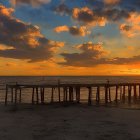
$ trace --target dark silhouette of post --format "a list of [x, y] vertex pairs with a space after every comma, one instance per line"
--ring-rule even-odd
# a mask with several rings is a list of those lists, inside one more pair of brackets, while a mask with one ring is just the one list
[[92, 87], [88, 87], [88, 105], [91, 105], [92, 103], [92, 98], [91, 100], [92, 96]]

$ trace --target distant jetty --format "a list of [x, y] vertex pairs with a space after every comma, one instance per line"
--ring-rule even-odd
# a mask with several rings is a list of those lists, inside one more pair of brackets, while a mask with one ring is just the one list
[[[137, 102], [140, 100], [140, 83], [122, 83], [112, 84], [108, 82], [107, 83], [95, 84], [62, 84], [59, 82], [56, 84], [17, 84], [19, 83], [13, 84], [8, 84], [6, 85], [5, 100], [5, 105], [6, 105], [10, 102], [16, 105], [17, 103], [21, 103], [22, 97], [23, 89], [28, 89], [32, 90], [32, 96], [31, 103], [34, 104], [45, 104], [45, 96], [43, 95], [48, 94], [45, 89], [51, 89], [51, 101], [52, 103], [57, 102], [61, 103], [62, 102], [68, 103], [69, 102], [73, 102], [80, 103], [81, 99], [81, 90], [82, 88], [86, 88], [87, 90], [87, 103], [88, 105], [92, 105], [93, 102], [97, 102], [95, 103], [100, 104], [101, 94], [101, 88], [105, 89], [102, 91], [104, 94], [104, 103], [107, 104], [112, 102], [112, 94], [113, 95], [115, 95], [115, 100], [113, 100], [113, 102], [117, 103], [121, 101], [122, 103], [126, 103], [126, 102], [130, 103]], [[55, 101], [54, 99], [54, 95], [58, 97], [58, 101]], [[93, 101], [92, 97], [93, 95], [97, 98]], [[112, 91], [111, 88], [115, 88], [115, 91]], [[94, 93], [93, 91], [94, 88]]]

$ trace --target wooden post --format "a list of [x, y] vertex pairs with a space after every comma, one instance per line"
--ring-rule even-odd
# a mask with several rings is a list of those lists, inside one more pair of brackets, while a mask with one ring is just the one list
[[41, 100], [41, 104], [44, 104], [44, 87], [41, 87], [40, 90]]
[[42, 91], [43, 93], [42, 87], [40, 87], [40, 95], [41, 103], [42, 105], [43, 98]]
[[14, 97], [14, 95], [13, 90], [15, 89], [11, 88], [11, 101], [13, 104]]
[[59, 102], [61, 102], [61, 96], [60, 87], [58, 87], [58, 91], [59, 97]]
[[66, 100], [66, 87], [63, 87], [63, 102], [67, 101]]
[[15, 106], [17, 103], [17, 87], [15, 87]]
[[67, 103], [68, 99], [68, 90], [66, 86], [65, 91], [65, 100]]
[[58, 80], [58, 94], [59, 102], [61, 102], [61, 93], [60, 84], [60, 80]]
[[72, 102], [73, 100], [73, 87], [69, 87], [69, 101]]
[[139, 100], [140, 98], [140, 84], [139, 86]]
[[76, 100], [78, 103], [78, 92], [77, 87], [75, 88], [76, 94]]
[[115, 100], [117, 104], [118, 101], [118, 85], [116, 85], [116, 93]]
[[80, 103], [80, 87], [78, 85], [76, 88], [76, 97], [77, 103]]
[[126, 91], [125, 86], [124, 84], [123, 89], [122, 100], [125, 104], [125, 89]]
[[105, 89], [105, 103], [108, 103], [108, 86], [106, 84]]
[[134, 85], [133, 89], [134, 87], [134, 101], [138, 100], [137, 99], [137, 94], [136, 85]]
[[22, 94], [21, 87], [19, 87], [19, 101], [21, 104], [21, 98]]
[[34, 98], [35, 88], [33, 86], [32, 93], [32, 104], [34, 104]]
[[39, 104], [39, 98], [38, 87], [36, 87], [36, 94], [37, 104]]
[[52, 90], [51, 99], [52, 104], [54, 101], [54, 88], [52, 86]]
[[60, 87], [59, 85], [58, 90], [59, 102], [61, 102], [61, 96]]
[[128, 102], [131, 103], [131, 86], [128, 86]]
[[122, 99], [122, 86], [120, 86], [120, 102]]
[[92, 97], [92, 87], [88, 87], [89, 92], [88, 97], [88, 105], [91, 105], [92, 103], [91, 99]]
[[110, 87], [108, 87], [109, 93], [109, 100], [111, 103], [111, 92]]
[[43, 96], [42, 94], [43, 98], [43, 103], [44, 105], [45, 97], [45, 88], [43, 88]]
[[7, 105], [8, 92], [8, 85], [6, 85], [6, 89], [5, 96], [5, 105]]
[[97, 86], [97, 91], [96, 96], [96, 100], [99, 104], [100, 100], [100, 88], [101, 87]]
[[71, 102], [71, 94], [70, 87], [68, 87], [69, 98], [69, 102]]

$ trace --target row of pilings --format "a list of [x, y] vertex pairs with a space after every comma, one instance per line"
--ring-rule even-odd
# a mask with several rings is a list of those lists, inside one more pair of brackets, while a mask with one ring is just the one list
[[[21, 103], [22, 99], [23, 88], [24, 89], [31, 89], [32, 91], [32, 98], [31, 100], [32, 104], [45, 104], [45, 94], [48, 94], [48, 92], [46, 92], [46, 89], [51, 89], [51, 103], [53, 103], [57, 101], [55, 99], [56, 95], [58, 100], [57, 102], [65, 102], [65, 103], [69, 102], [73, 102], [80, 103], [81, 101], [81, 90], [82, 88], [86, 88], [87, 90], [87, 94], [85, 93], [87, 98], [87, 102], [89, 106], [90, 105], [93, 103], [95, 103], [100, 104], [101, 102], [102, 95], [100, 94], [104, 94], [104, 103], [107, 104], [112, 102], [119, 103], [119, 102], [124, 103], [128, 102], [129, 103], [138, 102], [140, 99], [140, 84], [81, 84], [83, 85], [77, 84], [73, 84], [69, 85], [65, 84], [61, 85], [21, 85], [15, 84], [17, 85], [6, 85], [5, 100], [5, 104], [6, 106], [9, 101], [14, 104]], [[95, 96], [95, 100], [93, 100], [93, 96]], [[112, 88], [114, 89], [115, 87], [115, 90], [112, 90]], [[114, 100], [113, 98], [114, 96]]]

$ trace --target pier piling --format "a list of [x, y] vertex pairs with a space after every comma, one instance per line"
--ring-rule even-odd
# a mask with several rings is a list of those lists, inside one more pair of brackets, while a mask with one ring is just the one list
[[88, 87], [88, 105], [91, 105], [92, 103], [92, 99], [91, 101], [92, 95], [92, 87]]
[[101, 87], [97, 86], [96, 98], [96, 102], [99, 103], [100, 101], [100, 88]]

